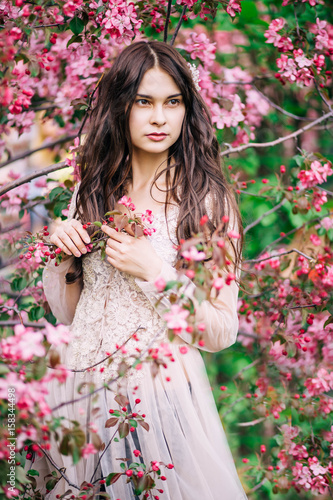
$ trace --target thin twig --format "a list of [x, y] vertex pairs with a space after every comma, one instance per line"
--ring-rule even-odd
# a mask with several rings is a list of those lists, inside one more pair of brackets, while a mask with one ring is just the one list
[[16, 180], [6, 184], [0, 190], [0, 196], [4, 195], [11, 190], [19, 186], [29, 182], [34, 179], [65, 168], [68, 168], [68, 165], [65, 164], [65, 161], [64, 161], [44, 168], [44, 169], [34, 171], [32, 174], [28, 174]]
[[233, 411], [233, 407], [237, 404], [245, 399], [245, 396], [242, 396], [234, 401], [230, 406], [229, 404], [228, 410], [221, 415], [222, 419], [226, 417], [227, 415]]
[[250, 143], [239, 146], [234, 148], [230, 147], [219, 154], [222, 156], [226, 156], [237, 152], [238, 153], [250, 148], [266, 148], [274, 146], [286, 141], [297, 137], [308, 130], [312, 128], [318, 124], [332, 117], [333, 115], [333, 111], [331, 111], [313, 121], [309, 124], [286, 136], [281, 137], [272, 141], [263, 143]]
[[259, 263], [269, 259], [278, 258], [282, 256], [287, 255], [293, 252], [295, 252], [309, 260], [315, 262], [315, 260], [314, 258], [307, 255], [300, 251], [300, 250], [294, 248], [288, 251], [278, 254], [272, 255], [271, 256], [260, 259], [254, 259], [244, 260], [243, 263]]
[[146, 328], [139, 326], [132, 335], [130, 335], [123, 344], [117, 348], [114, 352], [108, 355], [103, 359], [88, 367], [79, 370], [69, 369], [69, 371], [77, 373], [81, 373], [96, 367], [97, 366], [104, 362], [108, 359], [112, 358], [115, 354], [121, 350], [123, 346], [125, 346], [129, 341], [139, 330], [144, 329]]
[[301, 305], [289, 307], [283, 308], [284, 309], [296, 309], [305, 308], [316, 307], [320, 305], [318, 304], [307, 304], [305, 305]]
[[165, 22], [164, 31], [163, 41], [166, 43], [167, 43], [168, 33], [168, 28], [171, 12], [172, 0], [168, 0], [167, 13]]
[[[78, 398], [68, 401], [61, 403], [55, 407], [50, 410], [53, 412], [61, 408], [61, 407], [81, 401], [99, 392], [107, 386], [109, 386], [115, 382], [120, 378], [120, 374], [118, 376], [110, 380], [102, 386]], [[162, 327], [154, 336], [151, 341], [146, 348], [135, 360], [132, 365], [128, 365], [128, 368], [124, 371], [126, 373], [136, 365], [137, 361], [143, 359], [143, 357], [148, 351], [155, 341], [161, 334], [165, 330]]]
[[261, 488], [261, 487], [267, 480], [267, 479], [265, 476], [258, 484], [251, 489], [248, 493], [249, 494], [256, 492], [257, 490]]
[[77, 489], [78, 490], [80, 490], [80, 487], [79, 487], [70, 481], [64, 472], [62, 472], [61, 468], [57, 465], [49, 454], [38, 444], [37, 444], [39, 448], [44, 454], [48, 460], [49, 460], [53, 467], [55, 467], [57, 471], [58, 471], [68, 484], [68, 485]]
[[88, 106], [85, 113], [84, 118], [83, 120], [77, 136], [80, 138], [81, 138], [81, 136], [84, 126], [89, 115], [89, 111], [91, 110], [92, 103], [94, 95], [96, 92], [99, 86], [99, 85], [105, 74], [106, 73], [102, 73], [102, 74], [97, 82], [93, 91], [91, 95], [90, 96]]
[[316, 222], [320, 222], [320, 220], [326, 217], [330, 217], [332, 215], [329, 211], [328, 214], [325, 213], [321, 215], [307, 221], [301, 225], [291, 230], [278, 238], [266, 246], [260, 253], [261, 254], [265, 253], [266, 250], [274, 245], [274, 246], [279, 243], [284, 239], [286, 238], [297, 231], [303, 228], [307, 225]]
[[244, 228], [244, 234], [245, 234], [251, 229], [257, 225], [267, 216], [273, 213], [281, 208], [285, 203], [287, 201], [285, 197], [283, 200], [271, 209], [266, 212], [263, 214], [256, 220]]
[[93, 479], [98, 469], [98, 467], [100, 463], [103, 456], [111, 444], [115, 436], [118, 431], [118, 428], [117, 428], [112, 436], [109, 441], [107, 445], [104, 449], [100, 456], [99, 457], [98, 461], [92, 476], [91, 475], [90, 483], [93, 483]]
[[261, 361], [259, 358], [250, 363], [246, 366], [241, 369], [237, 374], [233, 376], [233, 379], [239, 378], [238, 377], [241, 375], [246, 371], [259, 363]]
[[14, 320], [10, 320], [6, 321], [0, 321], [0, 327], [10, 327], [18, 325], [22, 325], [21, 324], [26, 327], [30, 327], [34, 328], [41, 329], [45, 328], [46, 324], [44, 323], [25, 322], [21, 323], [20, 321]]
[[247, 422], [243, 422], [237, 423], [238, 426], [243, 427], [247, 427], [256, 425], [266, 420], [267, 417], [262, 417], [255, 420]]
[[170, 44], [172, 47], [173, 45], [178, 34], [178, 33], [183, 21], [183, 15], [184, 17], [187, 9], [187, 5], [184, 5], [180, 18], [177, 25], [171, 41]]
[[279, 111], [283, 114], [292, 118], [299, 121], [311, 121], [313, 120], [306, 117], [302, 117], [289, 112], [281, 107], [275, 103], [252, 83], [251, 85], [260, 95], [264, 100], [270, 104], [270, 106]]
[[320, 90], [317, 82], [315, 78], [314, 81], [314, 83], [317, 91], [319, 95], [322, 100], [326, 105], [331, 112], [333, 111], [331, 106], [330, 104]]
[[20, 154], [10, 158], [4, 162], [0, 164], [0, 168], [2, 168], [8, 165], [17, 161], [25, 158], [45, 149], [53, 148], [54, 147], [60, 144], [74, 140], [77, 136], [77, 135], [78, 134], [70, 136], [64, 137], [55, 141], [45, 144], [35, 149], [26, 151]]

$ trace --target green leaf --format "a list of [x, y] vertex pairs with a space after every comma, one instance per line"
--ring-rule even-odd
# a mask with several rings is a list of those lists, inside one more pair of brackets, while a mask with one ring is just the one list
[[27, 281], [25, 278], [21, 277], [19, 278], [15, 278], [12, 283], [11, 286], [12, 290], [15, 291], [20, 291], [27, 287]]
[[173, 288], [177, 285], [178, 285], [179, 282], [175, 280], [173, 281], [168, 281], [166, 284], [165, 291], [167, 291]]
[[37, 470], [31, 469], [29, 471], [28, 469], [27, 475], [32, 476], [39, 476], [39, 472]]
[[136, 420], [132, 419], [129, 419], [129, 424], [134, 427], [137, 428], [137, 424], [138, 425]]
[[49, 479], [51, 480], [47, 481], [46, 485], [46, 489], [49, 491], [50, 491], [54, 488], [58, 481], [56, 480], [58, 479]]
[[9, 368], [6, 365], [2, 364], [0, 366], [0, 375], [4, 375], [10, 372]]
[[49, 197], [50, 201], [54, 201], [55, 198], [62, 193], [63, 193], [64, 189], [61, 187], [57, 187], [53, 189], [52, 189], [50, 193], [49, 192]]
[[74, 34], [75, 35], [79, 35], [84, 29], [85, 24], [84, 24], [83, 20], [76, 16], [70, 21], [69, 25], [71, 30]]
[[67, 48], [73, 43], [81, 43], [82, 41], [82, 36], [73, 35], [67, 43]]
[[47, 321], [54, 326], [56, 325], [57, 321], [55, 317], [52, 312], [50, 312], [44, 316]]
[[333, 323], [333, 316], [331, 316], [325, 321], [324, 326], [325, 329], [326, 327], [326, 326], [332, 323]]
[[333, 228], [329, 228], [331, 229], [328, 229], [327, 234], [330, 241], [333, 241]]
[[121, 422], [118, 427], [119, 435], [120, 438], [125, 438], [129, 433], [129, 424], [126, 422]]
[[[106, 478], [106, 485], [109, 486], [112, 484], [114, 484], [122, 475], [122, 473], [110, 473]], [[123, 465], [125, 464], [120, 464]]]
[[95, 221], [93, 224], [98, 227], [101, 228], [102, 227], [102, 223], [99, 221]]

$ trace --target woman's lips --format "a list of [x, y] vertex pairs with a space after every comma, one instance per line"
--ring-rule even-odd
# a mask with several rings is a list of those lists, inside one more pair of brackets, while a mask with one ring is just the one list
[[161, 141], [167, 137], [167, 134], [153, 134], [155, 133], [147, 135], [147, 137], [154, 141]]

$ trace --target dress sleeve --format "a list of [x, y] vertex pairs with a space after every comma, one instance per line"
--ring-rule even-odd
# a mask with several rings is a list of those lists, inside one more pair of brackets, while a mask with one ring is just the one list
[[[182, 291], [194, 301], [196, 312], [196, 323], [204, 323], [206, 328], [203, 334], [204, 346], [199, 346], [197, 342], [192, 343], [192, 335], [183, 330], [179, 335], [183, 340], [203, 350], [210, 352], [217, 352], [230, 346], [236, 341], [239, 323], [237, 311], [238, 294], [239, 290], [237, 283], [233, 280], [230, 285], [224, 284], [217, 298], [213, 300], [213, 303], [207, 300], [202, 301], [200, 305], [194, 296], [196, 286], [190, 279], [183, 275], [180, 278], [175, 268], [163, 260], [162, 269], [160, 275], [165, 281], [181, 280], [184, 284]], [[156, 305], [160, 296], [157, 292], [153, 282], [147, 282], [142, 280], [136, 279], [138, 285], [155, 308], [162, 318], [167, 309], [171, 306], [169, 299], [165, 297]], [[237, 268], [236, 273], [237, 278], [240, 279], [240, 272]]]
[[[76, 307], [81, 291], [79, 283], [67, 285], [65, 281], [65, 276], [70, 269], [74, 262], [74, 256], [70, 256], [69, 258], [62, 262], [57, 266], [55, 266], [55, 260], [50, 260], [47, 262], [43, 271], [43, 282], [44, 292], [52, 312], [58, 321], [66, 325], [70, 325], [73, 319]], [[76, 200], [79, 184], [77, 184], [75, 188], [69, 209], [68, 220], [72, 219], [74, 215], [76, 204]]]

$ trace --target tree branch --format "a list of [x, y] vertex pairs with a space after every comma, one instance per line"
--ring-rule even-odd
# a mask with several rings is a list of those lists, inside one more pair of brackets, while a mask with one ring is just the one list
[[172, 0], [168, 0], [167, 13], [165, 22], [164, 31], [163, 41], [166, 43], [167, 43], [168, 33], [168, 28], [171, 12]]
[[172, 47], [173, 45], [178, 34], [178, 33], [183, 21], [183, 17], [185, 14], [187, 9], [187, 5], [184, 5], [180, 18], [177, 25], [171, 41], [170, 44]]
[[277, 258], [295, 252], [309, 260], [314, 262], [316, 260], [311, 257], [305, 254], [299, 250], [294, 248], [290, 250], [279, 254], [271, 255], [271, 256], [260, 259], [253, 259], [245, 260], [242, 262], [247, 263], [260, 263], [260, 262], [274, 258]]
[[279, 111], [283, 114], [292, 118], [299, 121], [312, 121], [312, 120], [306, 117], [302, 117], [289, 112], [281, 107], [275, 103], [268, 97], [262, 92], [258, 89], [254, 83], [250, 84], [260, 95], [264, 100], [270, 104], [270, 106]]
[[42, 151], [42, 150], [52, 148], [60, 144], [74, 140], [77, 136], [77, 135], [78, 134], [70, 136], [64, 137], [48, 144], [46, 144], [33, 150], [26, 151], [14, 157], [10, 158], [4, 162], [0, 164], [0, 168], [2, 168], [8, 165], [17, 161], [25, 158], [32, 155], [37, 152]]
[[273, 213], [283, 206], [286, 201], [287, 201], [285, 197], [283, 200], [271, 209], [266, 212], [256, 220], [244, 228], [244, 234], [245, 234], [253, 227], [259, 224], [264, 218], [272, 213]]
[[0, 190], [0, 196], [4, 195], [11, 190], [34, 179], [65, 168], [68, 168], [68, 164], [67, 166], [64, 161], [47, 167], [43, 168], [45, 169], [38, 170], [32, 173], [33, 174], [28, 174], [12, 182], [5, 184]]
[[298, 136], [322, 122], [332, 117], [333, 115], [333, 111], [330, 111], [317, 119], [313, 121], [309, 124], [286, 136], [281, 137], [273, 141], [268, 142], [264, 143], [250, 143], [239, 146], [234, 148], [230, 147], [219, 154], [222, 156], [226, 156], [237, 152], [238, 153], [250, 148], [266, 148], [274, 146], [284, 142], [290, 139], [292, 139]]

